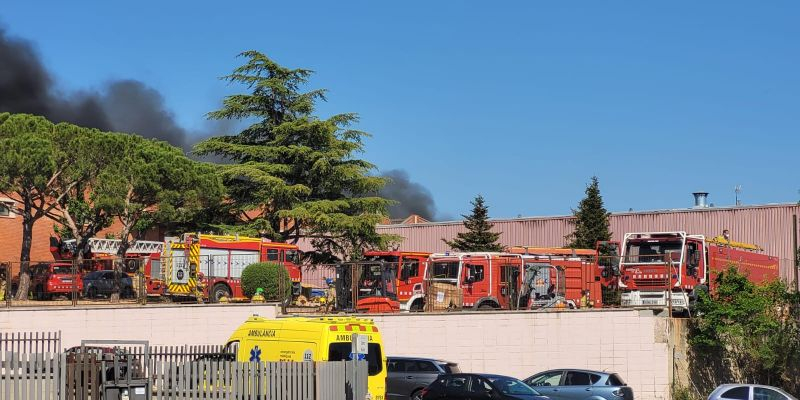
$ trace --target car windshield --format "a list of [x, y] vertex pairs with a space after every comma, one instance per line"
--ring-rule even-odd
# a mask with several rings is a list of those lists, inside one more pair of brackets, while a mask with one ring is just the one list
[[503, 377], [488, 377], [487, 379], [492, 382], [493, 385], [504, 394], [513, 395], [538, 395], [540, 394], [524, 383], [516, 379]]
[[431, 274], [430, 278], [437, 279], [458, 279], [459, 265], [459, 261], [449, 261], [447, 262], [433, 262], [431, 270]]
[[625, 264], [640, 263], [662, 263], [670, 258], [676, 262], [680, 259], [682, 253], [683, 243], [679, 240], [672, 241], [652, 240], [635, 240], [627, 243], [625, 255]]
[[53, 273], [56, 274], [70, 274], [72, 269], [71, 266], [67, 265], [55, 265], [57, 266], [53, 266]]

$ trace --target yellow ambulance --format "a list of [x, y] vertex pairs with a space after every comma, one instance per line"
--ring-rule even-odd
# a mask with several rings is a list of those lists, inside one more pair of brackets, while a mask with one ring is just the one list
[[256, 316], [252, 316], [236, 329], [226, 344], [226, 349], [235, 354], [238, 362], [309, 361], [338, 361], [349, 360], [351, 356], [352, 334], [357, 333], [368, 337], [366, 360], [368, 364], [368, 392], [372, 400], [385, 400], [387, 370], [386, 357], [383, 351], [380, 332], [371, 319], [350, 317], [324, 317], [312, 318], [298, 317], [271, 319]]

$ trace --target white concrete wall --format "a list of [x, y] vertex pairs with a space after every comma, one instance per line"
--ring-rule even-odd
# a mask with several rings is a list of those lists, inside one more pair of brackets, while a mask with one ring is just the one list
[[604, 311], [531, 312], [515, 313], [462, 313], [373, 316], [383, 335], [385, 349], [388, 355], [433, 357], [455, 362], [466, 372], [489, 372], [509, 375], [522, 379], [547, 369], [564, 368], [578, 368], [618, 372], [634, 390], [636, 399], [664, 399], [668, 397], [670, 363], [665, 333], [667, 319], [653, 316], [651, 311]]
[[[668, 393], [670, 364], [666, 318], [653, 316], [651, 311], [599, 310], [580, 311], [570, 310], [558, 312], [507, 312], [375, 315], [371, 316], [382, 331], [386, 355], [424, 356], [458, 362], [464, 372], [492, 372], [523, 378], [548, 369], [569, 367], [612, 371], [619, 373], [632, 387], [637, 400], [667, 399]], [[0, 332], [45, 331], [62, 331], [64, 348], [80, 344], [81, 339], [149, 340], [152, 345], [223, 344], [236, 326], [254, 313], [268, 318], [276, 316], [277, 308], [272, 305], [185, 305], [118, 308], [0, 309]]]
[[179, 305], [123, 307], [59, 308], [46, 308], [28, 309], [22, 308], [0, 309], [0, 332], [47, 332], [62, 331], [62, 348], [79, 345], [82, 339], [125, 340], [149, 340], [151, 345], [220, 344], [224, 344], [235, 328], [253, 314], [271, 318], [277, 315], [278, 308], [271, 304], [227, 304], [225, 305]]

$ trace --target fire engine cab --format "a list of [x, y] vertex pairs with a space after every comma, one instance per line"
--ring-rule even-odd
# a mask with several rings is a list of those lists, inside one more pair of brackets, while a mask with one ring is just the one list
[[399, 303], [400, 310], [409, 311], [422, 311], [424, 302], [424, 286], [423, 284], [428, 256], [432, 253], [418, 252], [396, 251], [368, 251], [364, 253], [365, 259], [369, 261], [381, 261], [389, 263], [396, 268], [395, 276], [397, 277], [397, 300]]
[[426, 275], [426, 284], [427, 302], [433, 302], [428, 306], [436, 309], [439, 298], [446, 299], [445, 293], [456, 291], [458, 298], [458, 307], [486, 310], [497, 309], [520, 309], [520, 287], [522, 276], [523, 259], [521, 255], [506, 253], [482, 252], [470, 252], [468, 253], [448, 253], [432, 254], [429, 258], [429, 263]]
[[750, 280], [757, 283], [778, 278], [778, 260], [774, 257], [761, 253], [758, 246], [738, 243], [717, 239], [708, 240], [702, 235], [690, 235], [685, 232], [670, 232], [626, 233], [621, 247], [622, 251], [618, 271], [618, 286], [622, 291], [622, 306], [666, 306], [671, 301], [671, 308], [678, 312], [688, 311], [698, 296], [700, 291], [713, 291], [713, 281], [717, 274], [730, 266], [735, 266], [747, 275]]

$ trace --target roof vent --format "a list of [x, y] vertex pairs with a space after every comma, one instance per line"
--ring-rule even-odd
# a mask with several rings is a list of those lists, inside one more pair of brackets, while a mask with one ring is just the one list
[[708, 193], [706, 192], [695, 192], [693, 193], [692, 193], [694, 197], [694, 208], [704, 208], [708, 207], [707, 202]]

